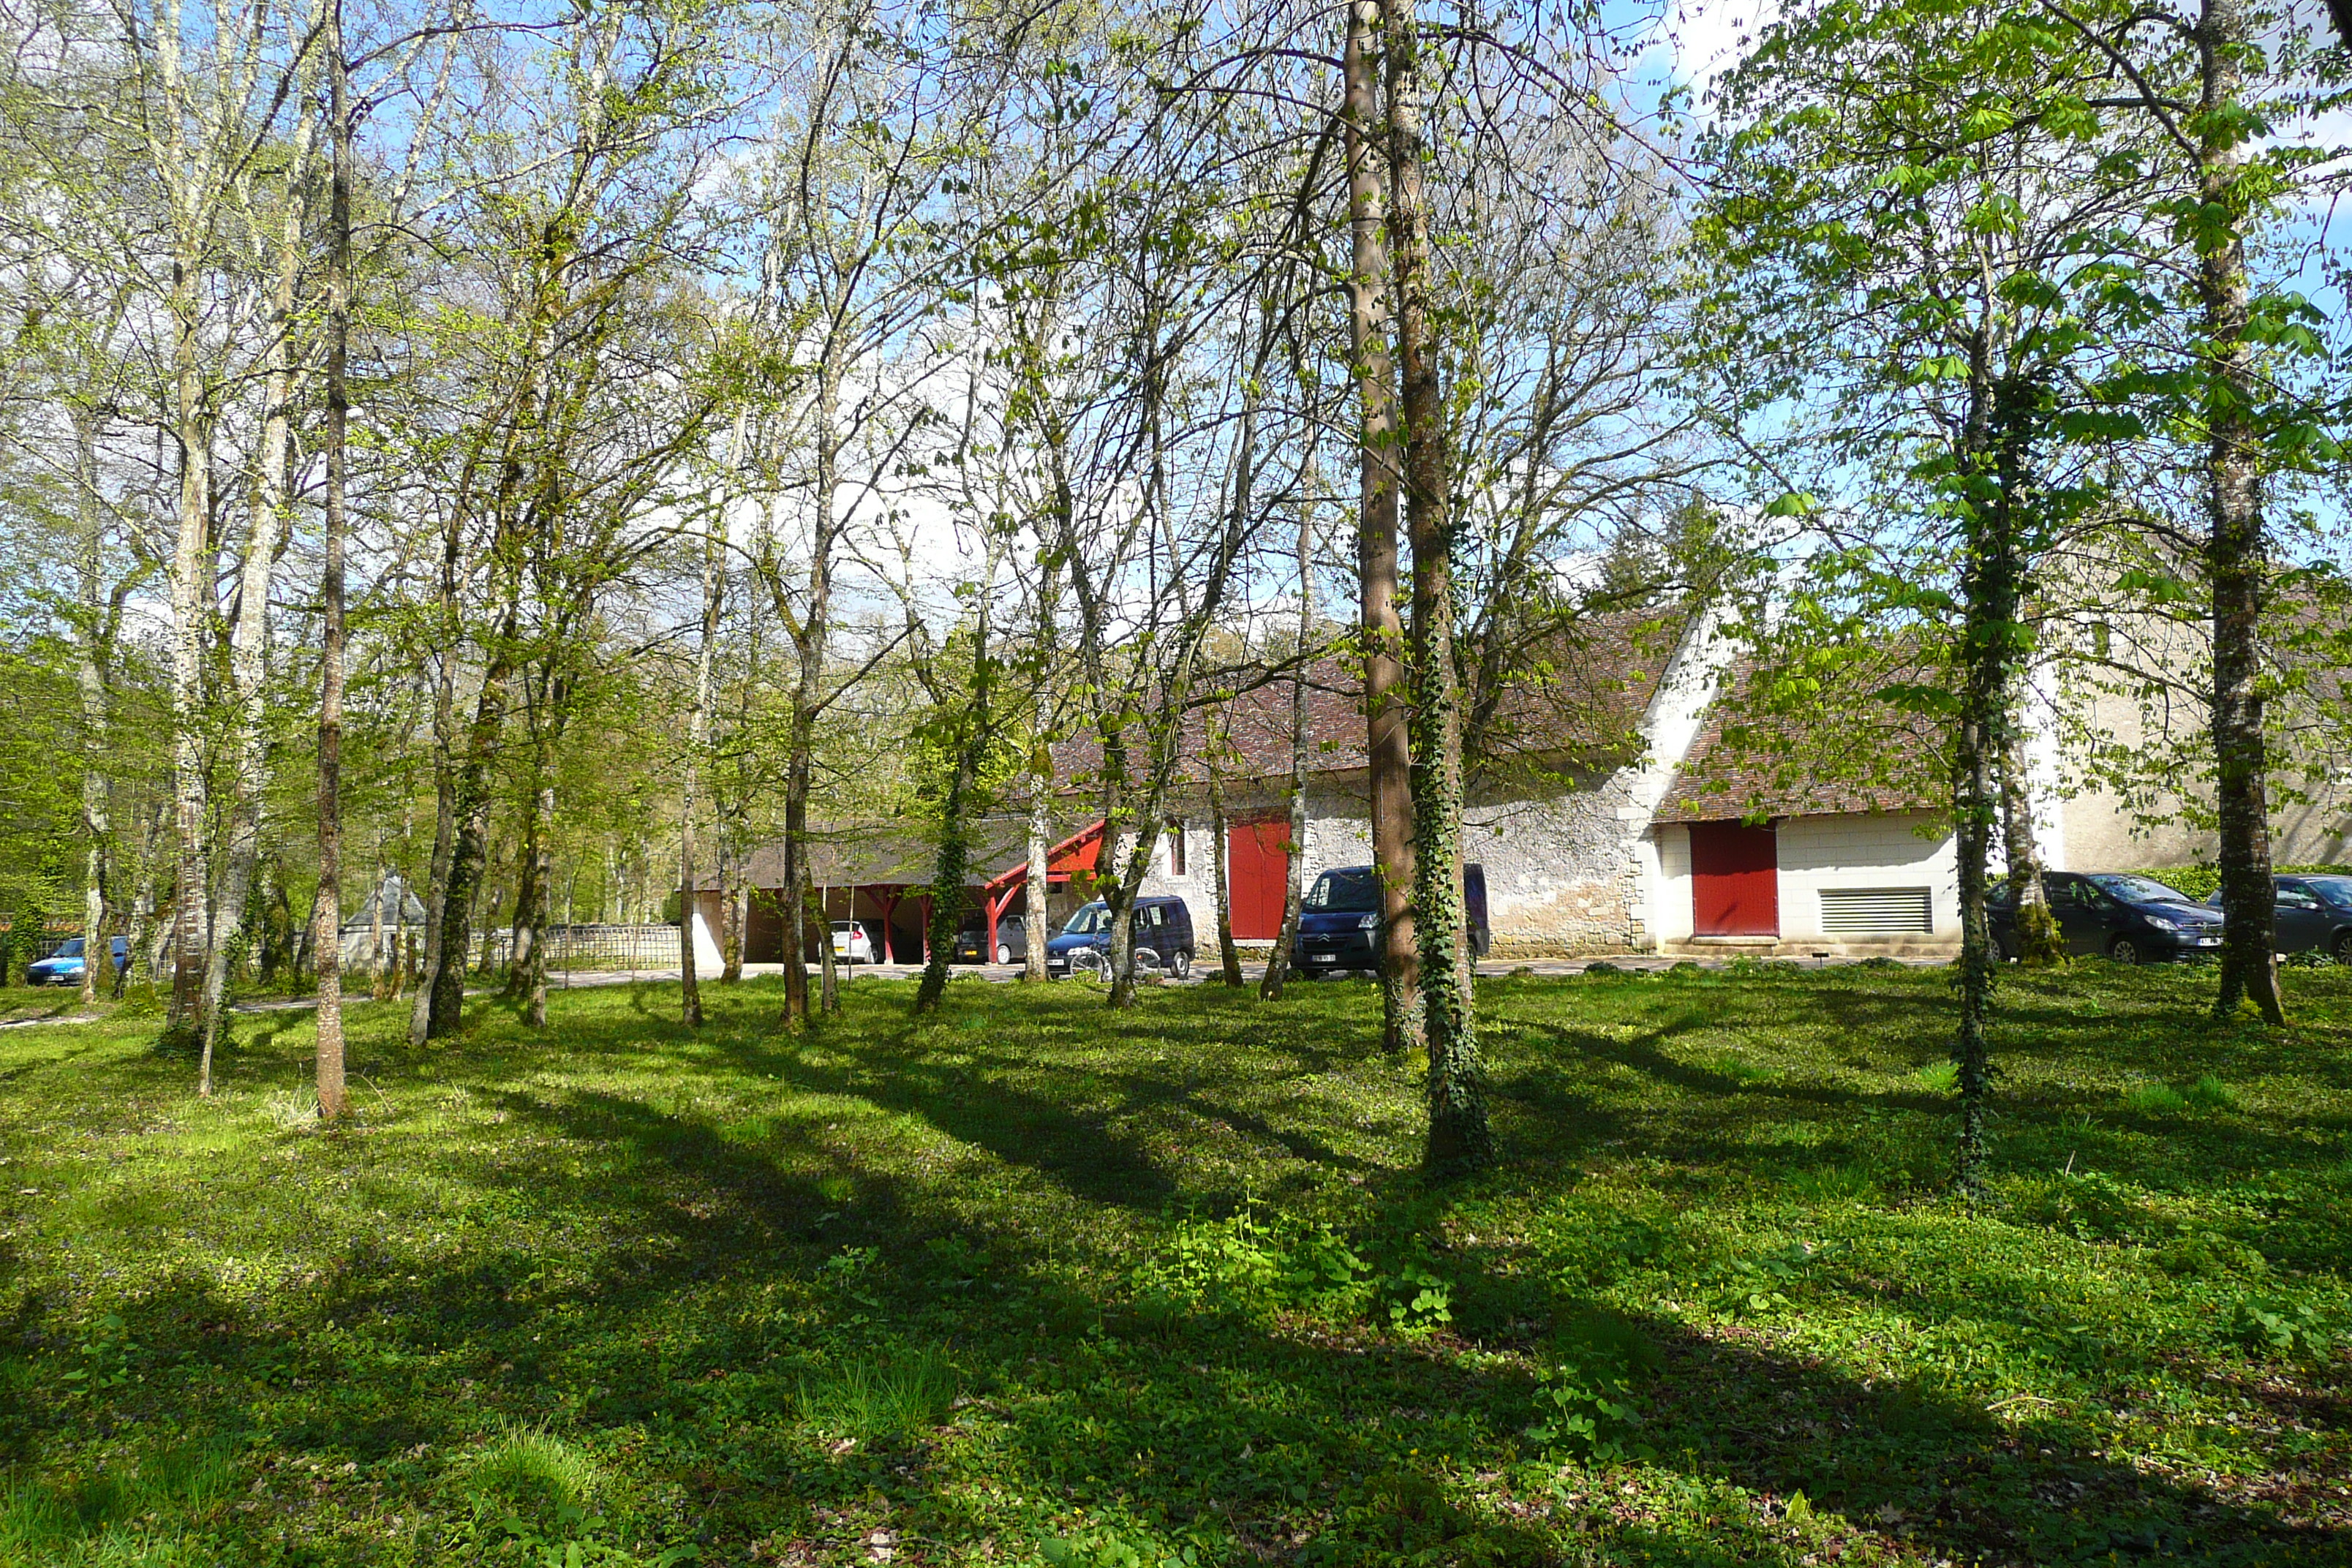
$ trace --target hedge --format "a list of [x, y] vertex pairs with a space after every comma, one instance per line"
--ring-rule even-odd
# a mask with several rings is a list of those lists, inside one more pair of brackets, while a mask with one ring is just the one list
[[[2146, 868], [2129, 873], [2148, 878], [2176, 889], [2196, 900], [2204, 900], [2219, 890], [2221, 879], [2218, 864], [2200, 863], [2196, 865]], [[2341, 865], [2282, 865], [2273, 867], [2274, 873], [2284, 875], [2352, 875], [2352, 867]]]

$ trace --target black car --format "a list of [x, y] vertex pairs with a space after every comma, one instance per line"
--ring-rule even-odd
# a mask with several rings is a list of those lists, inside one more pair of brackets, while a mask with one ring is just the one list
[[[1368, 865], [1328, 869], [1318, 878], [1302, 901], [1297, 964], [1302, 973], [1334, 974], [1356, 972], [1377, 973], [1381, 964], [1379, 942], [1381, 889], [1378, 869]], [[1491, 944], [1483, 864], [1472, 863], [1464, 866], [1465, 905], [1473, 956], [1483, 959]]]
[[[2277, 952], [2284, 953], [2315, 951], [2327, 952], [2338, 964], [2352, 964], [2352, 875], [2283, 875], [2275, 878], [2274, 940]], [[2207, 900], [2207, 907], [2219, 911], [2221, 895], [2218, 892]]]
[[[1195, 939], [1188, 905], [1180, 897], [1139, 897], [1130, 910], [1134, 947], [1139, 958], [1139, 970], [1156, 969], [1182, 980], [1190, 975], [1194, 960]], [[1076, 967], [1099, 961], [1096, 955], [1108, 955], [1111, 928], [1106, 902], [1097, 900], [1076, 910], [1062, 932], [1047, 942], [1045, 968], [1052, 978], [1067, 977]]]
[[[2105, 956], [2119, 963], [2185, 960], [2214, 955], [2221, 944], [2222, 925], [2218, 912], [2149, 878], [2131, 874], [2047, 872], [2042, 877], [2049, 903], [2071, 954]], [[2002, 958], [2012, 960], [2018, 956], [2014, 889], [2004, 885], [1988, 902], [1991, 934]]]
[[1027, 935], [1024, 919], [1009, 914], [998, 920], [995, 935], [995, 949], [992, 955], [987, 953], [987, 933], [985, 922], [970, 922], [959, 931], [952, 950], [951, 963], [1008, 963], [1025, 960], [1027, 953]]

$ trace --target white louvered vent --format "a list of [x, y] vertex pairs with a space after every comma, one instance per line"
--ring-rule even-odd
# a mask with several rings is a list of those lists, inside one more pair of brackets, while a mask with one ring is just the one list
[[1930, 889], [1910, 888], [1821, 889], [1822, 928], [1828, 934], [1867, 935], [1932, 932]]

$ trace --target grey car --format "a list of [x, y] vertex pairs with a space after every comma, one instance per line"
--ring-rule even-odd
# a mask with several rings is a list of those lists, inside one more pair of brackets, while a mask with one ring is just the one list
[[[2274, 939], [2277, 952], [2287, 954], [2306, 952], [2325, 952], [2339, 964], [2352, 965], [2352, 875], [2301, 874], [2275, 876]], [[2219, 911], [2222, 896], [2218, 891], [2207, 900], [2208, 907]]]

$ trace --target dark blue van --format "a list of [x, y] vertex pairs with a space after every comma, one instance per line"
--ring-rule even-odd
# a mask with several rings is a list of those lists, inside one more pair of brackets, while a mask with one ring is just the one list
[[[1305, 973], [1378, 973], [1381, 889], [1377, 868], [1359, 865], [1323, 871], [1307, 893], [1301, 910], [1297, 967]], [[1491, 944], [1483, 864], [1470, 862], [1464, 867], [1465, 904], [1473, 957], [1484, 958]]]

